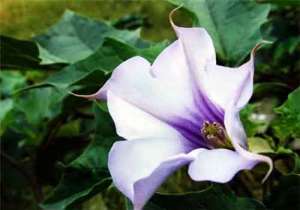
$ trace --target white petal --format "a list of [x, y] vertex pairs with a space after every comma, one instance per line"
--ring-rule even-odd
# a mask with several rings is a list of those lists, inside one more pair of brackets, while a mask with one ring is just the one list
[[149, 138], [153, 137], [158, 138], [158, 137], [163, 138], [161, 137], [170, 138], [182, 138], [180, 134], [171, 126], [148, 113], [129, 103], [116, 95], [113, 92], [109, 91], [107, 93], [107, 98], [109, 111], [114, 121], [117, 131], [118, 135], [126, 139]]
[[254, 60], [252, 57], [248, 62], [237, 68], [233, 68], [225, 67], [217, 65], [210, 63], [207, 64], [205, 72], [203, 76], [202, 84], [203, 84], [206, 92], [209, 98], [214, 102], [224, 109], [231, 103], [236, 94], [241, 91], [241, 88], [243, 88], [241, 95], [239, 99], [234, 106], [238, 107], [242, 107], [246, 105], [252, 95], [253, 85], [254, 64]]
[[231, 180], [235, 174], [241, 170], [250, 169], [258, 162], [256, 161], [249, 160], [240, 155], [237, 152], [225, 149], [217, 149], [209, 150], [203, 149], [199, 149], [192, 152], [196, 160], [192, 161], [189, 167], [188, 172], [192, 179], [196, 181], [211, 181], [216, 182], [223, 183], [227, 182]]
[[109, 154], [108, 166], [114, 183], [118, 189], [128, 197], [133, 203], [136, 209], [141, 210], [144, 205], [150, 198], [155, 191], [168, 176], [175, 170], [191, 161], [191, 158], [186, 156], [185, 153], [189, 151], [180, 139], [140, 139], [136, 140], [116, 142], [113, 146]]
[[247, 137], [244, 130], [243, 126], [240, 120], [239, 113], [239, 109], [238, 109], [233, 106], [226, 108], [225, 115], [225, 122], [224, 122], [226, 130], [236, 151], [242, 156], [250, 161], [264, 162], [268, 164], [269, 165], [269, 169], [263, 181], [265, 181], [268, 176], [269, 176], [273, 169], [273, 165], [272, 160], [268, 157], [263, 155], [252, 153], [246, 150], [247, 146], [246, 141], [247, 143]]
[[203, 74], [205, 70], [205, 67], [208, 62], [212, 63], [216, 63], [216, 56], [215, 51], [212, 40], [207, 31], [203, 28], [195, 27], [191, 28], [179, 27], [177, 26], [171, 21], [173, 27], [176, 33], [179, 40], [182, 44], [185, 53], [185, 57], [187, 61], [188, 66], [192, 75], [194, 75], [196, 82], [201, 90], [202, 86], [201, 82], [203, 78]]
[[184, 54], [183, 48], [179, 41], [175, 41], [169, 46], [164, 50], [161, 53], [154, 62], [151, 68], [152, 72], [157, 79], [161, 82], [165, 84], [171, 89], [179, 95], [185, 98], [185, 100], [190, 100], [189, 103], [193, 105], [193, 89], [194, 87], [192, 75], [189, 71]]

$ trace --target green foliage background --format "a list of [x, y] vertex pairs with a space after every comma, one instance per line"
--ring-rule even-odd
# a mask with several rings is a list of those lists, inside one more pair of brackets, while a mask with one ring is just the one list
[[234, 66], [244, 62], [253, 46], [261, 40], [267, 40], [272, 42], [258, 51], [256, 58], [255, 91], [250, 103], [240, 114], [249, 138], [249, 147], [252, 152], [263, 153], [273, 158], [275, 168], [267, 182], [263, 184], [259, 183], [266, 171], [265, 165], [260, 165], [253, 170], [240, 173], [227, 185], [219, 185], [207, 182], [194, 183], [186, 175], [185, 168], [177, 172], [167, 180], [146, 206], [145, 210], [291, 210], [300, 209], [300, 161], [299, 157], [300, 143], [300, 5], [298, 0], [223, 0], [170, 0], [166, 1], [152, 0], [116, 0], [31, 1], [19, 0], [2, 0], [0, 7], [1, 58], [0, 87], [1, 98], [0, 105], [1, 167], [1, 208], [7, 210], [23, 209], [74, 210], [132, 210], [130, 202], [120, 194], [112, 184], [106, 163], [108, 151], [117, 137], [105, 103], [97, 101], [87, 101], [70, 95], [69, 90], [81, 93], [91, 93], [98, 89], [107, 79], [115, 67], [123, 61], [135, 55], [140, 55], [152, 62], [155, 58], [175, 37], [168, 21], [168, 14], [174, 7], [182, 5], [175, 18], [178, 25], [192, 25], [205, 27], [213, 38], [220, 64]]

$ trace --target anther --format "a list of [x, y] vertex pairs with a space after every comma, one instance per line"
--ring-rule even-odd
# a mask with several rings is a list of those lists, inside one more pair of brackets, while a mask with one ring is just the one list
[[217, 122], [214, 122], [204, 121], [201, 129], [201, 133], [204, 139], [206, 139], [208, 144], [214, 148], [232, 148], [232, 147], [231, 143], [226, 134], [226, 132], [224, 128], [221, 124]]

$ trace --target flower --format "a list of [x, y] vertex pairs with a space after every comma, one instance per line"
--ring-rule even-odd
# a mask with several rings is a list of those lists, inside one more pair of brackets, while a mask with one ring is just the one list
[[238, 171], [246, 169], [252, 169], [258, 162], [267, 162], [270, 167], [268, 174], [272, 171], [272, 160], [265, 156], [252, 153], [247, 150], [247, 138], [239, 117], [239, 111], [248, 103], [253, 91], [254, 57], [254, 49], [249, 61], [237, 68], [224, 67], [216, 64], [216, 55], [212, 40], [205, 29], [196, 27], [190, 28], [179, 27], [170, 21], [177, 35], [178, 39], [165, 49], [156, 59], [152, 65], [142, 57], [133, 57], [122, 63], [113, 71], [111, 77], [97, 93], [81, 97], [107, 100], [108, 108], [115, 124], [118, 135], [127, 140], [114, 143], [109, 154], [108, 166], [115, 186], [133, 202], [135, 210], [141, 210], [145, 204], [165, 179], [176, 170], [189, 163], [188, 174], [195, 181], [210, 181], [222, 183], [229, 182]]

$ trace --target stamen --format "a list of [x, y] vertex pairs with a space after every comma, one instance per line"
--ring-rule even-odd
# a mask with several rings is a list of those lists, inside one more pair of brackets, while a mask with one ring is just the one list
[[202, 126], [201, 131], [202, 136], [207, 140], [208, 144], [214, 148], [225, 148], [232, 149], [232, 146], [230, 141], [223, 126], [219, 123], [217, 122], [213, 122], [205, 121]]

